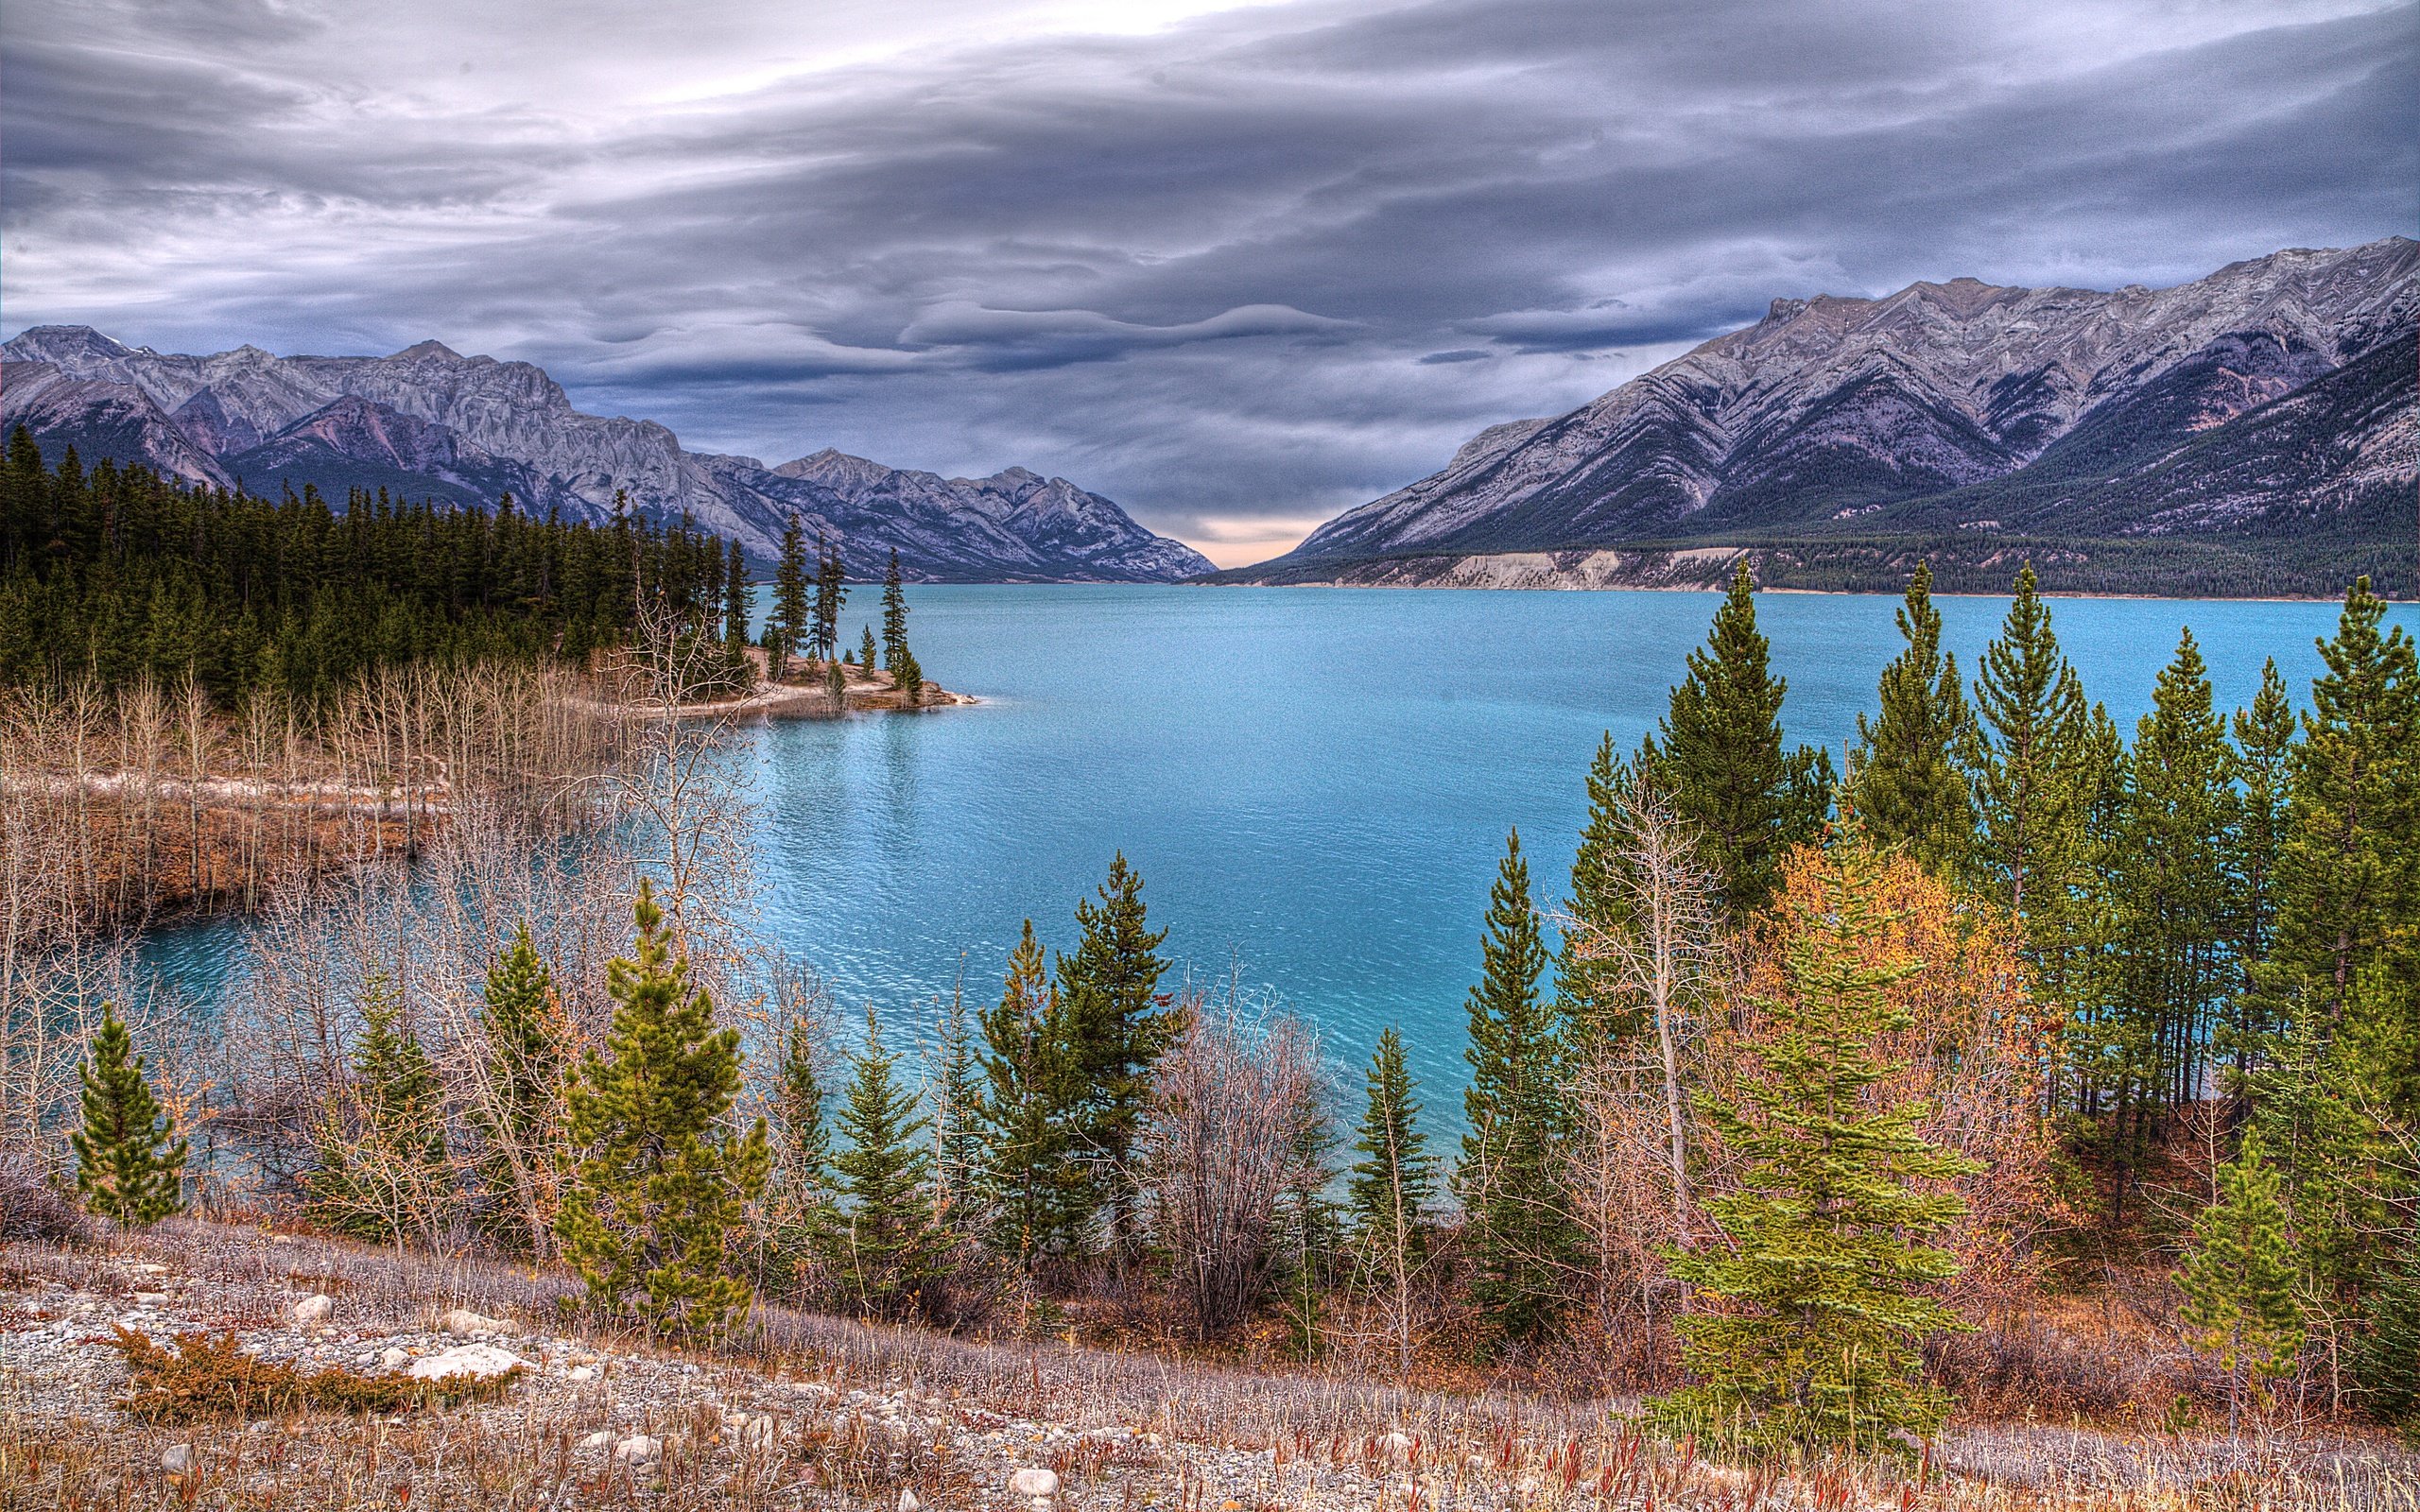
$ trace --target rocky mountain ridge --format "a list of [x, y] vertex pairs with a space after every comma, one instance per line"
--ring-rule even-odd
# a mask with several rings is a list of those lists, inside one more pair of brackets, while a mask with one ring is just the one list
[[271, 492], [311, 485], [339, 506], [352, 488], [488, 506], [508, 490], [527, 508], [595, 520], [609, 517], [617, 490], [643, 515], [666, 521], [683, 516], [740, 543], [760, 563], [773, 558], [789, 514], [836, 541], [854, 574], [877, 575], [896, 548], [906, 575], [925, 580], [1169, 581], [1211, 570], [1192, 549], [1142, 528], [1109, 499], [1016, 467], [986, 479], [948, 479], [825, 452], [771, 469], [753, 457], [690, 452], [661, 423], [580, 413], [559, 384], [533, 364], [461, 354], [430, 340], [384, 357], [279, 357], [252, 346], [204, 355], [164, 353], [125, 345], [85, 326], [30, 328], [0, 348], [0, 426], [26, 425], [52, 456], [73, 444], [88, 463], [103, 456], [144, 465], [199, 485]]
[[1910, 570], [1910, 550], [1975, 558], [2013, 541], [2180, 543], [2291, 539], [2306, 557], [2321, 542], [2354, 548], [2412, 544], [2420, 473], [2413, 329], [2420, 324], [2420, 244], [2398, 236], [2347, 250], [2283, 250], [2167, 290], [1996, 287], [1972, 279], [1916, 284], [1885, 298], [1778, 299], [1758, 323], [1719, 337], [1564, 416], [1491, 426], [1436, 473], [1328, 522], [1288, 556], [1232, 576], [1263, 581], [1367, 581], [1377, 558], [1713, 545], [1836, 558], [1855, 541], [1886, 578]]

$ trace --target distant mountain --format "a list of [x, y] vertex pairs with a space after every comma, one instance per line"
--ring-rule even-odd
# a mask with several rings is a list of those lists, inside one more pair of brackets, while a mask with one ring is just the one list
[[1742, 550], [1776, 586], [1895, 587], [1922, 554], [1952, 585], [2003, 588], [2022, 555], [2063, 588], [2150, 592], [2336, 592], [2359, 569], [2409, 594], [2420, 528], [2420, 244], [2399, 236], [2348, 250], [2284, 250], [2164, 291], [2002, 288], [1968, 279], [1914, 284], [1884, 299], [1776, 300], [1763, 321], [1715, 339], [1564, 416], [1493, 426], [1465, 446], [1442, 472], [1329, 521], [1288, 555], [1218, 580], [1392, 582], [1696, 582], [1719, 578]]
[[26, 425], [52, 459], [72, 444], [88, 464], [107, 455], [204, 485], [270, 493], [313, 485], [339, 508], [352, 489], [489, 506], [508, 490], [527, 509], [597, 521], [608, 516], [618, 490], [641, 514], [668, 521], [685, 512], [700, 525], [738, 541], [759, 563], [772, 560], [789, 514], [836, 541], [854, 574], [877, 575], [895, 547], [907, 575], [922, 581], [1169, 581], [1208, 572], [1213, 564], [1186, 546], [1141, 528], [1109, 499], [1018, 468], [975, 481], [897, 470], [827, 451], [771, 469], [753, 458], [689, 452], [660, 423], [581, 414], [546, 372], [530, 364], [463, 356], [432, 340], [385, 357], [279, 357], [251, 346], [209, 355], [176, 355], [126, 346], [84, 326], [30, 328], [0, 348], [0, 428]]

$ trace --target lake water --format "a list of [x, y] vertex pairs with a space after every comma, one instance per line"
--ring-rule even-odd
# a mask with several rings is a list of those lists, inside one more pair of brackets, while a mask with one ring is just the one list
[[[1457, 1121], [1465, 988], [1476, 977], [1479, 919], [1508, 828], [1518, 826], [1542, 898], [1561, 895], [1584, 806], [1583, 773], [1603, 730], [1627, 753], [1653, 724], [1719, 601], [1714, 593], [940, 586], [910, 589], [911, 636], [935, 679], [985, 699], [974, 708], [778, 724], [746, 731], [762, 816], [761, 879], [766, 931], [830, 980], [841, 1000], [927, 1022], [929, 1002], [963, 974], [973, 1003], [995, 996], [1006, 954], [1028, 916], [1050, 946], [1073, 945], [1072, 910], [1121, 849], [1146, 878], [1145, 898], [1182, 975], [1220, 984], [1232, 973], [1323, 1026], [1339, 1057], [1358, 1062], [1382, 1026], [1399, 1024], [1441, 1121]], [[2202, 645], [2222, 710], [2248, 700], [2270, 656], [2303, 698], [2339, 610], [2331, 604], [2059, 599], [2054, 624], [2088, 687], [2130, 732], [2187, 624]], [[1893, 597], [1762, 594], [1758, 613], [1789, 688], [1787, 735], [1841, 750], [1899, 641]], [[2005, 612], [2006, 599], [1942, 599], [1946, 639], [1966, 676]], [[226, 925], [159, 940], [162, 961], [205, 994], [229, 941]], [[856, 589], [843, 619], [845, 645], [874, 607], [874, 591]]]

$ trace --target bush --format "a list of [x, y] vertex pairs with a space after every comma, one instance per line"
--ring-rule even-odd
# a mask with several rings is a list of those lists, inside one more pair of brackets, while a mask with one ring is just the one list
[[130, 1417], [150, 1423], [177, 1423], [215, 1418], [260, 1418], [291, 1411], [393, 1413], [423, 1406], [501, 1397], [522, 1375], [519, 1366], [492, 1377], [427, 1381], [400, 1376], [365, 1377], [336, 1369], [304, 1375], [291, 1366], [249, 1355], [233, 1334], [179, 1333], [173, 1350], [112, 1324], [113, 1345], [124, 1356], [130, 1371], [130, 1392], [117, 1405]]
[[0, 1152], [0, 1241], [41, 1241], [61, 1244], [85, 1237], [85, 1223], [79, 1211], [47, 1179], [40, 1162], [26, 1152]]

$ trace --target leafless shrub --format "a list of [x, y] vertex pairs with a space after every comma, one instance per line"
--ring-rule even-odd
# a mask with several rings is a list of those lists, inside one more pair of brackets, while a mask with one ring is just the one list
[[1186, 1027], [1158, 1068], [1143, 1145], [1150, 1177], [1149, 1201], [1155, 1238], [1170, 1256], [1177, 1285], [1189, 1301], [1194, 1328], [1203, 1337], [1214, 1337], [1243, 1319], [1258, 1299], [1270, 1268], [1279, 1202], [1314, 1176], [1302, 1136], [1321, 1116], [1327, 1079], [1315, 1034], [1294, 1019], [1251, 1015], [1233, 996], [1217, 1006], [1197, 996], [1186, 1007]]

